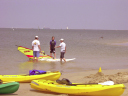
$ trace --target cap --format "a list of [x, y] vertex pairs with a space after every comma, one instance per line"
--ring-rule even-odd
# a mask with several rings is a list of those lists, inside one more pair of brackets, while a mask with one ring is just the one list
[[65, 40], [61, 38], [59, 41], [63, 41]]
[[35, 38], [40, 38], [37, 36], [35, 36]]

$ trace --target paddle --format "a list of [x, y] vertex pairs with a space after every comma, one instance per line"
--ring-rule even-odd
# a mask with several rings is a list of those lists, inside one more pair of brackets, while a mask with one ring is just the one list
[[45, 56], [45, 52], [41, 51], [40, 55], [41, 53], [41, 55], [44, 54]]
[[90, 85], [99, 84], [97, 83], [91, 83], [81, 84], [77, 83], [79, 84], [65, 84], [68, 85], [72, 86], [81, 85]]
[[60, 81], [59, 79], [55, 81], [60, 84], [64, 84], [72, 86], [81, 85], [88, 85], [97, 84], [99, 83], [95, 83], [83, 84], [78, 84], [80, 83], [76, 84], [72, 84], [68, 79], [64, 78], [61, 80]]

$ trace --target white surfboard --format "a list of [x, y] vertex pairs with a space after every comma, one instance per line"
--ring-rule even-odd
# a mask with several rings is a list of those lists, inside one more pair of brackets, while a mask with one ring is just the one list
[[[53, 62], [57, 62], [61, 60], [59, 59], [38, 59], [41, 61], [46, 61]], [[66, 62], [71, 61], [76, 59], [77, 58], [74, 58], [70, 59], [66, 59]], [[62, 61], [64, 61], [63, 59]]]

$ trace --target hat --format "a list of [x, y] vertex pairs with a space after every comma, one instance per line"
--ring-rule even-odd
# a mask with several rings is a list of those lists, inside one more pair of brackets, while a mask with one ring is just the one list
[[63, 41], [65, 40], [61, 38], [59, 41]]
[[38, 36], [35, 36], [35, 38], [38, 38]]

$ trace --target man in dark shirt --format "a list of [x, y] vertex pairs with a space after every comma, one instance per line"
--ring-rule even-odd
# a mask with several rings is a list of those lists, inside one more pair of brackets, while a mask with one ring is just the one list
[[55, 50], [56, 41], [54, 40], [55, 38], [56, 37], [52, 36], [52, 40], [50, 42], [50, 55], [51, 57], [53, 52], [54, 56], [54, 59], [56, 59], [56, 55]]

